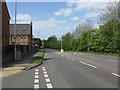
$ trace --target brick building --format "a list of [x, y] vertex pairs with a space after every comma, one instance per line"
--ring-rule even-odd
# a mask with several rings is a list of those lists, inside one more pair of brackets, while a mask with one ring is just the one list
[[1, 19], [0, 23], [0, 25], [1, 23], [0, 28], [1, 26], [0, 31], [1, 32], [0, 35], [1, 33], [0, 37], [2, 44], [2, 51], [1, 49], [2, 53], [2, 64], [8, 63], [6, 62], [8, 61], [4, 58], [7, 56], [7, 47], [9, 44], [9, 25], [10, 17], [6, 3], [7, 2], [1, 2], [0, 0], [0, 21]]
[[[29, 47], [29, 51], [33, 50], [32, 49], [32, 22], [29, 24], [16, 24], [16, 44], [19, 45], [28, 45]], [[10, 39], [10, 44], [14, 44], [15, 39], [14, 34], [14, 24], [11, 24], [10, 27], [10, 36], [9, 41]]]

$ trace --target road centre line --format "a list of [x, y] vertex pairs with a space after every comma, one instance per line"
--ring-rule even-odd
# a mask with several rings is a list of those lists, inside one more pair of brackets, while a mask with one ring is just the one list
[[34, 84], [34, 89], [39, 89], [39, 84]]
[[35, 78], [39, 78], [39, 75], [35, 75]]
[[40, 72], [35, 72], [36, 75], [40, 74], [38, 73]]
[[89, 66], [94, 68], [98, 68], [96, 66], [86, 63], [82, 61], [78, 61], [81, 63]]
[[114, 75], [118, 77], [120, 77], [120, 75], [119, 75], [115, 73], [111, 73]]
[[43, 73], [45, 78], [47, 88], [53, 88], [52, 84], [49, 82], [51, 82], [49, 78], [48, 77], [47, 70], [44, 71], [45, 68], [41, 68], [43, 69]]
[[39, 89], [39, 74], [38, 76], [39, 72], [38, 71], [40, 70], [36, 69], [35, 70], [35, 74], [34, 85], [34, 89]]
[[47, 83], [51, 81], [49, 80], [51, 79], [47, 78], [45, 80]]
[[39, 83], [39, 79], [34, 79], [34, 83]]
[[35, 71], [38, 71], [38, 69], [35, 69]]
[[47, 88], [53, 88], [52, 84], [50, 83], [46, 84], [47, 86]]

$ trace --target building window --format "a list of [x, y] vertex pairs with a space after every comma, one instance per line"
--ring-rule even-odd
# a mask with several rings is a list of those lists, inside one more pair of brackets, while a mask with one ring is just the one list
[[22, 40], [22, 36], [21, 35], [20, 40]]
[[25, 35], [24, 39], [27, 40], [27, 37]]
[[13, 40], [15, 40], [15, 36], [13, 36]]

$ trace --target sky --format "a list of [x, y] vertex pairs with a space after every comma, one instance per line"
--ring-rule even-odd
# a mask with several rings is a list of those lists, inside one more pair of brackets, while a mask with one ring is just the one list
[[[98, 28], [98, 24], [97, 24], [99, 19], [98, 16], [102, 9], [105, 9], [107, 2], [80, 2], [77, 1], [73, 2], [70, 1], [66, 2], [17, 2], [17, 23], [30, 23], [32, 20], [33, 24], [33, 36], [39, 38], [43, 39], [47, 39], [49, 37], [53, 35], [55, 35], [59, 38], [60, 38], [65, 34], [68, 32], [72, 32], [74, 31], [76, 26], [80, 23], [87, 22], [86, 20], [89, 20], [93, 22], [94, 24], [94, 28]], [[7, 4], [11, 19], [10, 23], [14, 23], [14, 2], [7, 2]]]

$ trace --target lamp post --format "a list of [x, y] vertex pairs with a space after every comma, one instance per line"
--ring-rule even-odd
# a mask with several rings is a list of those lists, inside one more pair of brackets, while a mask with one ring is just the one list
[[16, 61], [16, 57], [17, 59], [16, 54], [16, 19], [17, 7], [17, 0], [16, 0], [14, 4], [15, 4], [14, 7], [15, 20], [14, 31], [15, 43], [14, 47], [15, 46], [14, 48], [15, 54], [15, 63]]
[[[89, 50], [89, 31], [88, 32], [88, 52]], [[86, 20], [88, 23], [87, 27], [88, 25], [88, 30], [89, 28], [89, 20]]]

